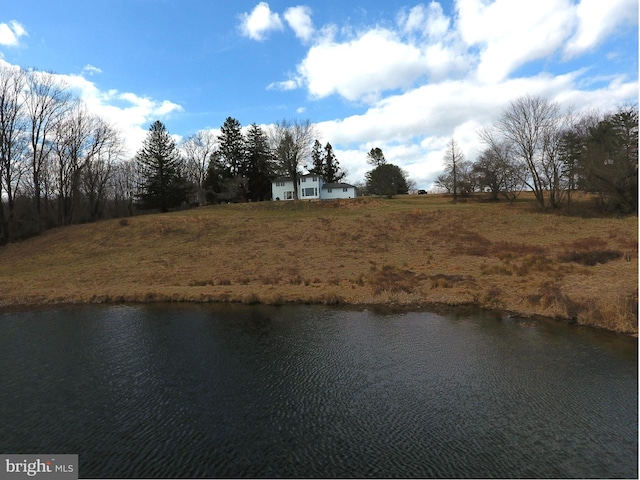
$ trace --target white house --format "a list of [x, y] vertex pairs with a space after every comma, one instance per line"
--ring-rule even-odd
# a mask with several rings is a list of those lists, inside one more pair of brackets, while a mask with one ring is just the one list
[[[308, 174], [298, 176], [298, 189], [299, 199], [333, 199], [356, 198], [356, 188], [352, 185], [344, 183], [325, 183], [321, 176], [314, 174]], [[272, 181], [272, 199], [277, 200], [294, 200], [294, 187], [292, 179], [283, 177], [279, 177]]]

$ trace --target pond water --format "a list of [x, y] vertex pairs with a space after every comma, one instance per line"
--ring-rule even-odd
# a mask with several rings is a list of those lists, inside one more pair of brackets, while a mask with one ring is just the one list
[[93, 306], [1, 313], [0, 319], [0, 453], [78, 453], [80, 478], [221, 477], [638, 477], [638, 392], [637, 339], [551, 322], [524, 321], [481, 314], [441, 315], [425, 312], [395, 313], [308, 306], [159, 305], [151, 306]]

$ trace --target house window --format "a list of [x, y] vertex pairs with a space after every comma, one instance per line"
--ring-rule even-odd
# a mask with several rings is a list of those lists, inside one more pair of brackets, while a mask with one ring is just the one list
[[343, 188], [343, 192], [348, 192], [348, 188]]
[[293, 192], [291, 191], [286, 191], [284, 195], [285, 199], [289, 200], [292, 199], [293, 199]]
[[328, 190], [328, 193], [332, 193], [332, 189], [330, 188], [326, 189]]
[[306, 177], [302, 177], [301, 180], [302, 183], [305, 183], [306, 181]]
[[[303, 196], [314, 196], [314, 188], [304, 188], [303, 190], [302, 188], [303, 194]], [[316, 194], [317, 196], [317, 193]]]
[[315, 176], [313, 176], [312, 179], [313, 182], [316, 182], [317, 181], [317, 177]]
[[278, 182], [277, 180], [276, 185], [276, 187], [282, 187], [286, 184], [282, 181], [283, 182]]

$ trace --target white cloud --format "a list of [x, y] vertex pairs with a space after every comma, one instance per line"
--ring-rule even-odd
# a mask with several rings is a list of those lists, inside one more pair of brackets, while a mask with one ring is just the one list
[[[348, 25], [340, 29], [333, 25], [322, 26], [312, 37], [311, 26], [301, 38], [314, 40], [303, 60], [298, 64], [296, 74], [281, 82], [273, 82], [270, 87], [284, 90], [305, 87], [313, 98], [321, 98], [336, 94], [350, 101], [373, 103], [387, 93], [409, 88], [422, 81], [436, 82], [451, 78], [472, 76], [485, 83], [496, 83], [508, 78], [519, 68], [533, 61], [560, 55], [574, 55], [594, 46], [624, 22], [637, 21], [638, 0], [582, 0], [578, 5], [569, 0], [516, 1], [512, 0], [455, 0], [454, 11], [448, 17], [439, 2], [431, 1], [428, 5], [420, 4], [400, 12], [397, 18], [397, 29], [376, 26], [354, 33]], [[301, 18], [310, 18], [303, 14], [305, 7], [295, 7]]]
[[284, 14], [284, 17], [288, 24], [294, 31], [297, 37], [304, 41], [307, 41], [311, 39], [315, 31], [311, 18], [311, 8], [304, 6], [297, 6], [287, 9]]
[[578, 5], [576, 11], [578, 25], [576, 33], [570, 40], [565, 48], [565, 54], [570, 57], [580, 54], [596, 46], [607, 36], [616, 30], [617, 26], [625, 23], [636, 23], [638, 19], [638, 0], [582, 0]]
[[442, 7], [438, 2], [433, 1], [427, 6], [420, 4], [412, 8], [409, 13], [401, 12], [398, 23], [403, 32], [408, 34], [417, 33], [435, 39], [439, 39], [443, 37], [448, 33], [450, 25], [450, 19], [444, 15]]
[[18, 22], [14, 20], [13, 19], [10, 23], [13, 31], [18, 38], [22, 36], [28, 35], [26, 29]]
[[260, 41], [265, 39], [267, 34], [271, 31], [276, 30], [282, 30], [283, 26], [282, 22], [278, 14], [271, 12], [268, 2], [261, 2], [249, 13], [245, 13], [241, 14], [241, 30], [244, 35], [254, 40]]
[[517, 68], [530, 61], [548, 56], [560, 48], [572, 30], [575, 22], [574, 8], [569, 0], [551, 0], [525, 1], [499, 0], [489, 3], [479, 0], [457, 0], [457, 27], [461, 37], [469, 47], [479, 46], [480, 51], [477, 74], [480, 81], [495, 82], [504, 79]]
[[95, 74], [99, 74], [103, 72], [102, 71], [101, 69], [90, 64], [87, 64], [82, 70], [82, 74], [85, 74], [91, 76]]
[[[378, 26], [355, 32], [348, 26], [340, 29], [334, 25], [326, 25], [319, 29], [313, 38], [314, 42], [297, 68], [297, 73], [286, 81], [272, 83], [270, 88], [290, 89], [305, 86], [313, 97], [322, 98], [336, 93], [350, 101], [371, 103], [379, 99], [385, 92], [411, 88], [419, 79], [440, 80], [451, 74], [458, 75], [468, 70], [470, 63], [465, 47], [458, 34], [450, 29], [451, 21], [444, 13], [441, 5], [433, 0], [428, 6], [418, 5], [407, 11], [402, 11], [397, 18], [397, 29]], [[345, 38], [337, 40], [338, 34]]]
[[404, 12], [404, 11], [400, 13], [399, 20], [398, 22], [401, 28], [407, 33], [409, 33], [422, 30], [427, 17], [426, 8], [422, 5], [417, 5], [411, 9], [409, 13]]
[[289, 79], [289, 80], [278, 82], [274, 82], [268, 85], [267, 88], [269, 90], [279, 90], [286, 91], [293, 90], [298, 88], [302, 85], [300, 84], [301, 80], [297, 79]]
[[297, 73], [285, 81], [272, 83], [269, 87], [287, 90], [305, 87], [312, 98], [319, 99], [333, 95], [367, 106], [362, 113], [317, 124], [322, 137], [331, 142], [341, 163], [349, 171], [348, 182], [361, 181], [370, 167], [366, 162], [366, 153], [374, 146], [382, 148], [389, 161], [407, 169], [420, 186], [427, 188], [443, 167], [442, 160], [448, 138], [455, 137], [469, 160], [474, 160], [482, 147], [477, 136], [479, 127], [491, 124], [510, 101], [527, 94], [542, 96], [558, 102], [565, 108], [608, 110], [637, 97], [638, 83], [633, 74], [630, 80], [622, 74], [610, 73], [596, 80], [589, 66], [565, 73], [514, 74], [518, 69], [534, 61], [549, 60], [559, 65], [561, 55], [574, 56], [595, 47], [625, 23], [637, 22], [638, 0], [521, 0], [455, 0], [451, 14], [446, 14], [438, 1], [416, 5], [399, 13], [394, 27], [377, 25], [357, 31], [349, 26], [324, 25], [311, 38], [313, 43], [297, 67]]
[[[421, 79], [434, 81], [441, 80], [452, 74], [459, 75], [469, 69], [468, 55], [462, 49], [454, 36], [444, 36], [445, 30], [439, 29], [440, 40], [432, 42], [420, 42], [408, 41], [397, 32], [387, 29], [375, 28], [364, 32], [349, 41], [338, 42], [331, 36], [319, 41], [309, 49], [305, 58], [298, 66], [298, 74], [287, 82], [287, 87], [306, 86], [310, 94], [317, 98], [322, 98], [336, 93], [350, 101], [376, 102], [385, 92], [401, 89], [408, 89]], [[417, 15], [414, 8], [408, 17], [399, 19], [405, 25], [417, 25], [411, 17]], [[329, 29], [328, 35], [335, 34], [335, 29]]]
[[384, 29], [373, 29], [351, 41], [341, 43], [324, 41], [311, 47], [306, 57], [298, 68], [298, 72], [305, 81], [309, 92], [316, 97], [323, 97], [336, 93], [351, 101], [376, 99], [382, 91], [409, 87], [414, 80], [428, 72], [424, 55], [419, 48], [402, 42], [394, 32]]
[[54, 75], [68, 85], [80, 98], [86, 104], [88, 109], [114, 126], [122, 133], [125, 141], [126, 152], [127, 156], [133, 156], [140, 147], [147, 134], [149, 124], [157, 119], [165, 119], [173, 113], [181, 112], [183, 108], [179, 105], [167, 100], [160, 101], [147, 97], [143, 97], [130, 92], [120, 92], [114, 89], [102, 92], [94, 83], [79, 75], [59, 75]]
[[29, 36], [26, 30], [18, 21], [13, 20], [8, 23], [0, 23], [0, 45], [12, 47], [19, 45], [20, 38], [23, 36]]

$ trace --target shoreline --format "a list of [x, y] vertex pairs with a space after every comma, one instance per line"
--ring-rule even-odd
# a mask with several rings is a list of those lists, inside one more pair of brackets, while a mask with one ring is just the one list
[[226, 297], [217, 299], [209, 296], [200, 300], [188, 299], [181, 299], [175, 295], [166, 296], [149, 294], [147, 299], [127, 297], [127, 295], [105, 296], [93, 296], [87, 300], [75, 299], [49, 298], [43, 297], [24, 299], [18, 299], [14, 302], [0, 301], [0, 314], [14, 311], [37, 310], [59, 307], [106, 306], [115, 306], [122, 305], [127, 306], [171, 304], [198, 305], [221, 305], [225, 304], [249, 306], [270, 306], [274, 307], [300, 305], [312, 305], [352, 309], [369, 309], [386, 313], [427, 312], [439, 315], [471, 315], [476, 313], [519, 321], [538, 322], [555, 322], [566, 325], [578, 326], [618, 335], [638, 338], [638, 332], [621, 332], [608, 329], [596, 325], [582, 324], [571, 318], [522, 313], [516, 310], [491, 308], [473, 303], [461, 303], [453, 304], [424, 302], [412, 303], [346, 303], [338, 300], [331, 302], [321, 299], [313, 300], [305, 299], [271, 302], [251, 301]]

